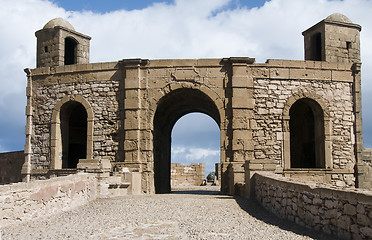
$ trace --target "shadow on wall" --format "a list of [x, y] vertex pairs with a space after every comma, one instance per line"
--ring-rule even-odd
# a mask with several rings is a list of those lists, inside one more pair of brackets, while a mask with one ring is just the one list
[[12, 183], [21, 182], [22, 180], [21, 172], [22, 166], [25, 160], [24, 153], [24, 151], [18, 151], [16, 152], [12, 152], [0, 153], [0, 184], [7, 184]]

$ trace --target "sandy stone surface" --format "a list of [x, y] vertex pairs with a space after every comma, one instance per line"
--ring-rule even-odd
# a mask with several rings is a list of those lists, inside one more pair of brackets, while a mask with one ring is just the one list
[[129, 196], [112, 199], [99, 199], [77, 209], [47, 218], [37, 220], [2, 229], [2, 240], [13, 239], [142, 239], [267, 239], [331, 239], [330, 236], [326, 236], [277, 218], [262, 208], [254, 201], [219, 194], [216, 187], [207, 187], [208, 191], [199, 191], [198, 187], [191, 190], [179, 189], [170, 194], [154, 195]]

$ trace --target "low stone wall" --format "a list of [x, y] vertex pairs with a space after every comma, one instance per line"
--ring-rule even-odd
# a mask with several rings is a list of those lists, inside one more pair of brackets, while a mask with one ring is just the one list
[[16, 152], [12, 152], [0, 153], [0, 184], [3, 184], [14, 183], [22, 181], [21, 170], [25, 159], [24, 152], [25, 151], [18, 151]]
[[205, 178], [205, 164], [203, 163], [196, 163], [189, 165], [184, 165], [180, 163], [171, 163], [171, 185], [172, 187], [177, 186], [200, 186]]
[[285, 218], [298, 224], [312, 228], [316, 230], [337, 236], [344, 239], [372, 239], [372, 192], [356, 189], [338, 189], [314, 183], [279, 176], [272, 173], [257, 173], [253, 176], [252, 185], [256, 199], [267, 209], [280, 217]]
[[1, 227], [26, 221], [40, 217], [44, 217], [53, 214], [72, 209], [85, 204], [97, 198], [97, 181], [95, 175], [84, 173], [80, 173], [78, 174], [44, 180], [33, 181], [28, 183], [18, 183], [0, 186], [0, 227]]
[[372, 149], [370, 148], [364, 148], [362, 152], [362, 160], [364, 161], [357, 163], [356, 167], [357, 167], [358, 172], [357, 170], [358, 175], [357, 177], [359, 188], [372, 189]]

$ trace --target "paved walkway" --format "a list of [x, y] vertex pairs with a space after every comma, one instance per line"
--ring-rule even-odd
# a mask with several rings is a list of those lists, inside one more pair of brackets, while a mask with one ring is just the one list
[[13, 239], [142, 239], [248, 239], [330, 239], [330, 236], [322, 236], [318, 233], [277, 218], [260, 207], [255, 201], [221, 195], [210, 186], [208, 191], [186, 190], [176, 191], [171, 194], [131, 196], [112, 199], [100, 199], [80, 208], [44, 219], [40, 219], [23, 224], [2, 229], [2, 240]]

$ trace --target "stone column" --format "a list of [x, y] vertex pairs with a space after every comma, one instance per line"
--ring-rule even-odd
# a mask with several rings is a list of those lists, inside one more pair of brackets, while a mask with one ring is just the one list
[[368, 176], [368, 169], [363, 162], [362, 158], [362, 154], [364, 147], [363, 139], [362, 124], [362, 115], [361, 92], [361, 63], [354, 63], [352, 66], [352, 71], [354, 79], [354, 105], [355, 123], [354, 127], [355, 137], [355, 143], [354, 147], [356, 162], [356, 186], [363, 188], [365, 187], [364, 181], [367, 174]]
[[30, 180], [31, 170], [31, 158], [32, 152], [31, 147], [32, 125], [32, 75], [31, 70], [27, 68], [27, 69], [24, 70], [27, 75], [27, 83], [26, 94], [27, 98], [26, 115], [27, 119], [26, 120], [26, 125], [25, 130], [26, 140], [24, 150], [25, 157], [25, 161], [22, 167], [21, 173], [22, 177], [22, 181], [27, 182], [31, 181]]
[[253, 118], [253, 109], [254, 105], [253, 90], [253, 77], [247, 65], [249, 64], [253, 64], [255, 60], [251, 58], [241, 57], [243, 58], [230, 58], [226, 60], [229, 64], [231, 73], [230, 78], [231, 96], [230, 95], [231, 109], [230, 130], [231, 142], [230, 140], [231, 148], [231, 158], [228, 168], [228, 179], [229, 185], [228, 194], [234, 195], [235, 194], [242, 194], [244, 190], [240, 188], [244, 185], [245, 179], [245, 161], [253, 159], [253, 152], [254, 148], [252, 138], [252, 132], [250, 123]]
[[145, 192], [150, 192], [154, 189], [149, 184], [149, 177], [144, 172], [148, 173], [148, 168], [147, 164], [148, 160], [146, 157], [146, 153], [150, 150], [149, 147], [151, 131], [148, 131], [148, 123], [145, 118], [146, 113], [146, 109], [144, 105], [145, 100], [143, 96], [147, 88], [146, 77], [141, 68], [147, 64], [149, 60], [139, 59], [126, 59], [121, 62], [125, 69], [124, 92], [124, 160], [125, 166], [129, 168], [131, 171], [140, 172], [142, 175], [142, 190]]

